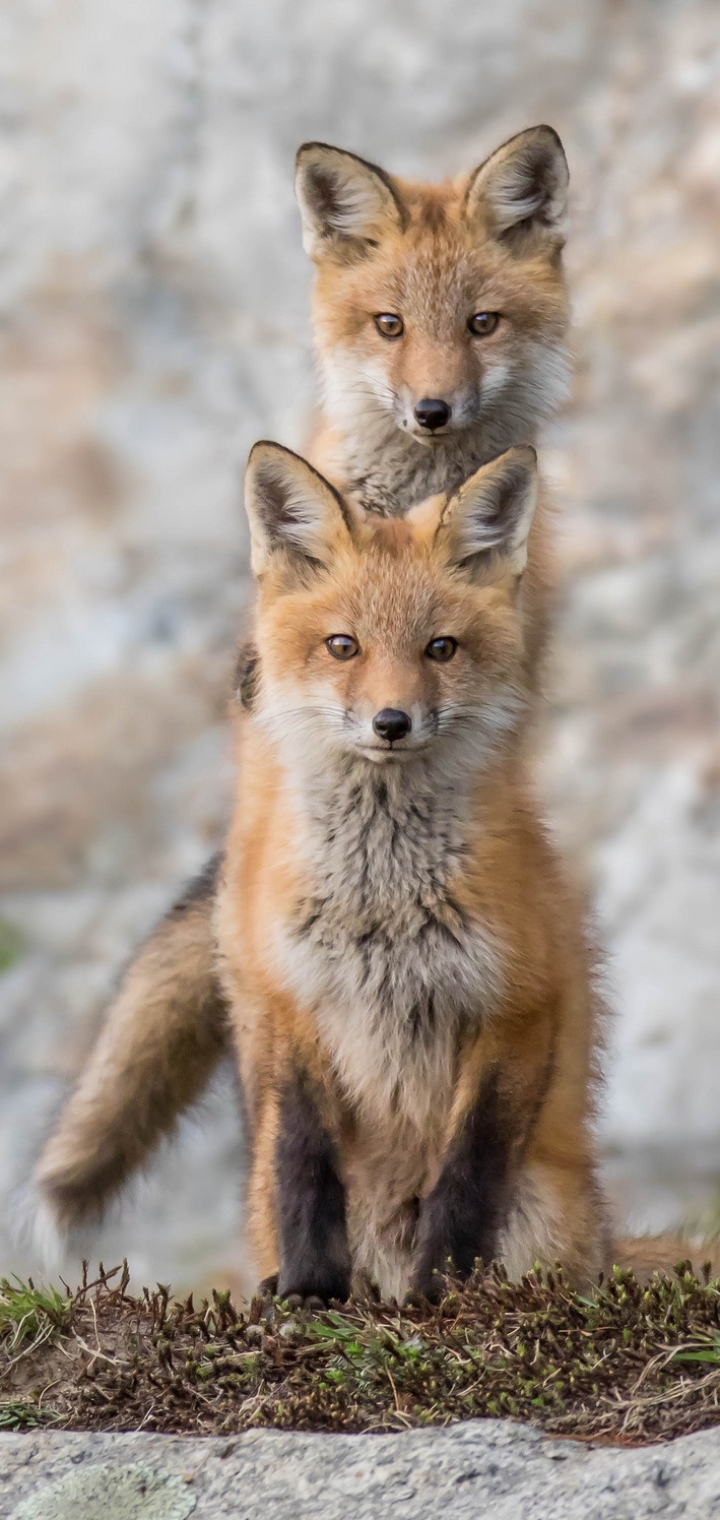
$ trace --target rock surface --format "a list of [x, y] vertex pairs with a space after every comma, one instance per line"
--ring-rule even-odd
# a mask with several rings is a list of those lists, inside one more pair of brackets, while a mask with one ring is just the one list
[[[495, 7], [468, 0], [349, 0], [332, 8], [318, 0], [109, 0], [62, 5], [5, 0], [0, 17], [0, 537], [4, 577], [0, 615], [0, 898], [1, 1178], [11, 1193], [92, 1036], [114, 977], [135, 942], [221, 836], [230, 786], [223, 714], [229, 659], [248, 588], [238, 472], [256, 435], [300, 445], [312, 391], [307, 316], [308, 279], [292, 192], [293, 150], [308, 136], [342, 143], [401, 172], [433, 175], [471, 165], [505, 136], [534, 121], [553, 121], [568, 147], [574, 191], [568, 261], [576, 308], [578, 375], [572, 407], [546, 438], [542, 457], [558, 502], [563, 598], [552, 683], [554, 706], [542, 776], [552, 819], [597, 902], [618, 1018], [604, 1132], [615, 1195], [635, 1220], [656, 1226], [713, 1196], [720, 1173], [720, 1019], [720, 731], [718, 717], [720, 654], [720, 37], [715, 0], [509, 0]], [[138, 1198], [84, 1244], [93, 1258], [130, 1256], [135, 1278], [186, 1284], [238, 1264], [240, 1138], [229, 1084], [220, 1083], [206, 1116], [158, 1161]], [[37, 1256], [11, 1246], [2, 1207], [0, 1267], [37, 1270]]]
[[713, 1431], [647, 1449], [588, 1448], [579, 1443], [548, 1439], [531, 1430], [504, 1421], [486, 1421], [437, 1431], [373, 1437], [252, 1432], [229, 1440], [179, 1438], [148, 1435], [24, 1435], [0, 1437], [0, 1516], [15, 1520], [153, 1520], [295, 1520], [438, 1520], [475, 1520], [483, 1514], [501, 1520], [641, 1520], [661, 1514], [664, 1520], [710, 1520], [720, 1514], [720, 1433]]

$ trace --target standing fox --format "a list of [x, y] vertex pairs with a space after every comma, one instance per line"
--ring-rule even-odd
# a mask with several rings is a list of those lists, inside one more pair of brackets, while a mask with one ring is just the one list
[[469, 1274], [477, 1257], [502, 1259], [512, 1276], [560, 1258], [575, 1283], [595, 1280], [609, 1256], [589, 1128], [597, 1012], [580, 915], [540, 824], [516, 736], [532, 691], [524, 655], [530, 603], [523, 575], [537, 490], [535, 451], [515, 448], [477, 472], [453, 494], [434, 497], [397, 521], [361, 513], [303, 461], [276, 445], [258, 444], [249, 458], [246, 500], [259, 593], [254, 632], [261, 672], [252, 709], [237, 720], [240, 778], [218, 894], [216, 923], [221, 973], [234, 1031], [250, 1133], [249, 1224], [258, 1265], [286, 1297], [345, 1298], [357, 1277], [372, 1275], [383, 1295], [436, 1294], [449, 1260], [460, 1275]]
[[[354, 502], [379, 518], [403, 515], [434, 493], [452, 491], [502, 450], [535, 441], [539, 423], [556, 409], [566, 390], [568, 305], [562, 270], [560, 224], [567, 192], [567, 165], [559, 138], [549, 127], [535, 127], [510, 140], [474, 171], [439, 186], [408, 184], [348, 153], [312, 142], [297, 154], [297, 186], [306, 248], [316, 267], [314, 321], [322, 390], [322, 416], [310, 446], [311, 460]], [[37, 1182], [57, 1224], [68, 1228], [101, 1208], [201, 1092], [228, 1043], [226, 1003], [215, 970], [215, 941], [212, 924], [219, 856], [181, 898], [137, 955], [121, 986], [93, 1055], [38, 1167]], [[546, 637], [551, 570], [546, 508], [539, 502], [529, 534], [524, 589], [523, 678], [529, 693], [537, 687]], [[249, 647], [237, 673], [240, 700], [249, 707], [263, 678], [263, 651]]]

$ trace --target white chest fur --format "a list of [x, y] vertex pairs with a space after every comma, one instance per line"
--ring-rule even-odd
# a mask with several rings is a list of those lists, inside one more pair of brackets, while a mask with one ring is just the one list
[[492, 1007], [499, 991], [499, 948], [490, 931], [468, 919], [452, 896], [452, 883], [461, 867], [465, 841], [464, 807], [419, 766], [376, 769], [364, 763], [351, 769], [316, 803], [307, 836], [308, 868], [312, 888], [278, 928], [273, 957], [286, 985], [304, 1004], [313, 1006], [323, 1042], [349, 1098], [377, 1124], [404, 1119], [421, 1131], [448, 1111], [460, 1033], [467, 1021], [479, 1021]]

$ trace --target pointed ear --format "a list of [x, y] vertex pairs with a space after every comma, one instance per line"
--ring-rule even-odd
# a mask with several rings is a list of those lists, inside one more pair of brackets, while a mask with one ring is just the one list
[[296, 193], [302, 216], [304, 249], [315, 261], [329, 254], [363, 253], [377, 244], [386, 230], [403, 226], [407, 217], [397, 189], [390, 177], [381, 169], [348, 152], [320, 143], [305, 143], [298, 151], [296, 162]]
[[328, 564], [334, 554], [350, 537], [349, 516], [342, 500], [331, 485], [304, 460], [289, 450], [275, 443], [262, 441], [254, 445], [249, 457], [245, 479], [245, 504], [250, 526], [252, 570], [257, 577], [262, 576], [274, 561], [297, 577], [303, 578]]
[[557, 133], [549, 126], [541, 125], [522, 132], [503, 145], [471, 175], [466, 192], [465, 213], [469, 221], [480, 220], [498, 237], [511, 240], [532, 230], [556, 232], [566, 206], [569, 172], [563, 146]]
[[527, 539], [537, 498], [538, 485], [537, 458], [534, 448], [526, 447], [510, 450], [476, 472], [447, 503], [442, 515], [438, 532], [445, 538], [451, 562], [471, 573], [487, 563], [490, 555], [500, 557], [512, 574], [519, 575], [524, 570], [527, 557]]

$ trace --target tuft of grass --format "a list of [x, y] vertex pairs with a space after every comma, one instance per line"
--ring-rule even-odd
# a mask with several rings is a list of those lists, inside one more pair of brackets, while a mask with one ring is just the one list
[[720, 1424], [720, 1282], [697, 1278], [683, 1262], [671, 1275], [656, 1274], [646, 1285], [619, 1267], [592, 1297], [574, 1294], [560, 1272], [535, 1271], [514, 1284], [498, 1266], [480, 1271], [464, 1286], [449, 1280], [440, 1304], [383, 1304], [370, 1298], [314, 1314], [292, 1310], [277, 1300], [255, 1298], [241, 1313], [226, 1294], [213, 1294], [211, 1302], [173, 1301], [166, 1286], [136, 1298], [129, 1294], [126, 1268], [104, 1273], [69, 1297], [3, 1283], [0, 1316], [0, 1362], [7, 1402], [0, 1406], [0, 1423], [19, 1430], [47, 1420], [64, 1429], [133, 1430], [230, 1434], [256, 1426], [336, 1431], [388, 1431], [488, 1416], [510, 1416], [557, 1434], [642, 1444]]
[[[70, 1294], [63, 1296], [53, 1288], [36, 1288], [31, 1278], [26, 1284], [16, 1278], [13, 1282], [3, 1277], [0, 1281], [0, 1375], [3, 1389], [22, 1378], [21, 1364], [40, 1359], [43, 1350], [57, 1344], [68, 1321], [73, 1306]], [[0, 1401], [0, 1430], [24, 1430], [55, 1422], [57, 1417], [52, 1410], [43, 1410], [38, 1392], [34, 1391], [24, 1398], [22, 1394]]]
[[700, 1335], [694, 1340], [674, 1352], [672, 1360], [676, 1362], [704, 1362], [720, 1367], [720, 1332], [708, 1336]]
[[37, 1428], [44, 1425], [56, 1423], [57, 1417], [50, 1413], [46, 1413], [39, 1409], [35, 1401], [10, 1400], [0, 1402], [0, 1430], [21, 1431]]
[[16, 927], [4, 918], [0, 918], [0, 974], [11, 968], [21, 956], [24, 950], [24, 945], [22, 937]]
[[40, 1339], [45, 1340], [61, 1329], [64, 1321], [70, 1313], [71, 1301], [69, 1294], [63, 1296], [54, 1288], [36, 1288], [31, 1278], [26, 1284], [16, 1277], [13, 1282], [3, 1277], [0, 1281], [0, 1343], [5, 1351], [11, 1354], [29, 1341], [34, 1344]]

